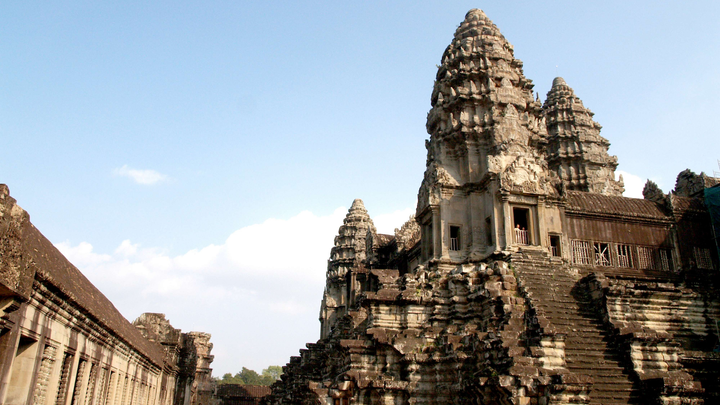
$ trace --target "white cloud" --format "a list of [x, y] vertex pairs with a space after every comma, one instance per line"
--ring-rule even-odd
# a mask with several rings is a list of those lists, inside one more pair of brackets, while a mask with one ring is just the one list
[[130, 241], [131, 240], [125, 240], [116, 248], [115, 253], [124, 256], [131, 256], [137, 253], [137, 250], [139, 245], [137, 244], [133, 245]]
[[74, 247], [70, 245], [69, 241], [65, 241], [55, 245], [72, 263], [80, 268], [89, 267], [93, 267], [101, 265], [112, 260], [112, 256], [104, 254], [100, 254], [94, 253], [92, 245], [86, 242], [82, 242]]
[[378, 233], [393, 235], [396, 228], [400, 228], [409, 218], [415, 214], [415, 207], [398, 210], [388, 214], [382, 214], [372, 218]]
[[643, 198], [642, 191], [644, 187], [647, 180], [642, 178], [642, 177], [620, 170], [615, 171], [617, 180], [621, 175], [623, 178], [625, 191], [622, 195], [626, 197], [639, 198]]
[[121, 167], [114, 169], [113, 173], [118, 176], [127, 177], [139, 184], [146, 185], [152, 185], [168, 179], [167, 175], [158, 172], [154, 170], [147, 169], [143, 170], [129, 168], [126, 164]]
[[[216, 358], [213, 364], [216, 376], [226, 372], [236, 372], [243, 366], [259, 371], [271, 364], [283, 365], [308, 342], [317, 340], [319, 330], [318, 315], [330, 250], [348, 209], [341, 207], [322, 217], [305, 210], [290, 219], [269, 219], [262, 223], [248, 226], [235, 231], [221, 245], [210, 245], [173, 256], [159, 248], [145, 247], [124, 239], [111, 254], [95, 252], [91, 243], [83, 242], [74, 246], [67, 242], [57, 244], [58, 249], [88, 277], [112, 302], [131, 321], [144, 312], [163, 312], [174, 326], [185, 331], [200, 330], [211, 333], [216, 352], [225, 354]], [[373, 217], [379, 232], [392, 234], [394, 228], [399, 228], [414, 211], [414, 207]], [[235, 347], [239, 341], [246, 342], [242, 347]]]

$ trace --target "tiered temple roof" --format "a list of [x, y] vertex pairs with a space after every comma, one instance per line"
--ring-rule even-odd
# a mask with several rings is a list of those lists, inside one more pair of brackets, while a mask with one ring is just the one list
[[547, 158], [550, 169], [556, 172], [564, 186], [568, 189], [620, 196], [624, 190], [622, 180], [615, 181], [615, 170], [617, 166], [617, 157], [608, 155], [610, 142], [600, 135], [601, 126], [591, 118], [595, 115], [587, 109], [562, 77], [554, 78], [552, 87], [543, 106], [549, 137]]

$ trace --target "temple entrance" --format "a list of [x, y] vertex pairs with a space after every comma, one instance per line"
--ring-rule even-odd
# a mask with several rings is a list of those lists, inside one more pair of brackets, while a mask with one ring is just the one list
[[549, 239], [550, 245], [551, 255], [557, 257], [561, 256], [561, 248], [560, 235], [549, 235]]
[[531, 244], [530, 219], [530, 210], [526, 208], [513, 207], [513, 233], [514, 243], [518, 244], [527, 245]]

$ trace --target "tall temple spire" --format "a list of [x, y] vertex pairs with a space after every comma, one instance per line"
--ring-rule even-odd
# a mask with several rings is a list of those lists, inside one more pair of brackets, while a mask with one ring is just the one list
[[547, 137], [541, 102], [534, 97], [532, 81], [524, 76], [521, 60], [515, 58], [513, 48], [496, 26], [480, 9], [469, 10], [455, 33], [453, 39], [444, 52], [436, 77], [426, 126], [431, 138], [425, 143], [428, 151], [425, 175], [419, 191], [416, 218], [421, 226], [422, 260], [460, 260], [464, 257], [481, 258], [501, 249], [511, 243], [511, 218], [504, 210], [512, 209], [508, 204], [510, 194], [522, 195], [530, 199], [556, 194], [544, 156]]
[[552, 87], [543, 106], [549, 137], [547, 159], [550, 169], [556, 172], [564, 186], [568, 189], [620, 196], [624, 190], [622, 181], [615, 181], [615, 170], [617, 166], [617, 157], [608, 155], [609, 141], [600, 135], [601, 126], [591, 118], [595, 115], [586, 108], [562, 77], [558, 77], [553, 80]]
[[350, 289], [354, 279], [350, 273], [354, 268], [361, 267], [366, 258], [366, 241], [369, 233], [376, 233], [376, 229], [361, 199], [355, 199], [335, 237], [334, 246], [331, 250], [326, 276], [326, 285], [320, 311], [321, 331], [321, 337], [326, 337], [330, 332], [332, 325], [347, 312], [352, 297]]
[[368, 232], [375, 232], [375, 227], [361, 199], [355, 199], [335, 238], [335, 245], [331, 251], [330, 263], [328, 269], [328, 277], [339, 276], [344, 276], [344, 266], [351, 267], [355, 264], [365, 260], [366, 251], [365, 239]]
[[[428, 114], [427, 129], [431, 137], [428, 147], [428, 171], [435, 171], [437, 166], [441, 167], [459, 184], [478, 181], [488, 173], [501, 174], [514, 164], [520, 164], [528, 171], [538, 174], [546, 166], [542, 157], [546, 135], [540, 102], [533, 98], [533, 82], [525, 77], [522, 70], [523, 63], [514, 57], [513, 47], [481, 10], [475, 9], [468, 12], [442, 57], [431, 99], [432, 108]], [[507, 187], [524, 186], [529, 191], [544, 192], [519, 178], [510, 180]], [[516, 162], [521, 155], [524, 162]]]

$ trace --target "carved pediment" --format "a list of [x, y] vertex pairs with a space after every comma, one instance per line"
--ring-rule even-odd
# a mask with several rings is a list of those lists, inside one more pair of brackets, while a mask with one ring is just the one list
[[549, 189], [548, 187], [549, 181], [547, 177], [547, 172], [543, 165], [537, 163], [534, 158], [521, 155], [515, 158], [504, 170], [500, 178], [501, 182], [501, 188], [507, 191], [511, 191], [536, 194], [547, 194]]

